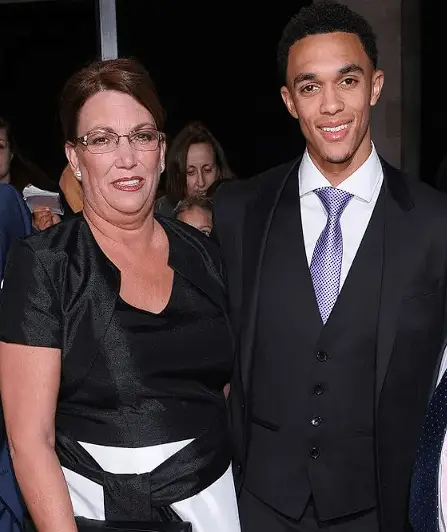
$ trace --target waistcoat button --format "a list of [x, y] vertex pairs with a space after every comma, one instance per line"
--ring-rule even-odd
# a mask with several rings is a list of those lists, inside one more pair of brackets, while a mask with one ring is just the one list
[[312, 447], [310, 450], [310, 456], [312, 459], [316, 459], [320, 456], [320, 452], [318, 448], [316, 447]]
[[317, 395], [322, 395], [324, 393], [324, 389], [323, 385], [319, 384], [316, 384], [314, 388], [314, 394]]
[[323, 419], [319, 416], [315, 416], [315, 417], [311, 419], [311, 424], [316, 427], [317, 427], [321, 424], [322, 420]]
[[316, 355], [318, 361], [323, 362], [327, 361], [328, 357], [327, 353], [323, 351], [318, 351]]

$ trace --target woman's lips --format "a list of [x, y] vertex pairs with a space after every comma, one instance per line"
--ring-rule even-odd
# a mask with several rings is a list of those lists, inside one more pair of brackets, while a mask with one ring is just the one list
[[142, 188], [144, 184], [144, 179], [140, 177], [134, 177], [130, 178], [124, 178], [113, 181], [112, 184], [115, 188], [121, 191], [131, 192], [136, 191]]

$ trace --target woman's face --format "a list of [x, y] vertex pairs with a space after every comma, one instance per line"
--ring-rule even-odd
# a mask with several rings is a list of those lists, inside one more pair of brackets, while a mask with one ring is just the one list
[[158, 143], [158, 147], [150, 151], [138, 149], [130, 144], [127, 135], [137, 132], [137, 139], [147, 139], [147, 133], [156, 130], [155, 120], [149, 111], [131, 96], [117, 91], [102, 91], [89, 98], [81, 109], [79, 115], [77, 133], [79, 137], [89, 135], [89, 143], [95, 143], [95, 147], [106, 143], [106, 136], [110, 131], [120, 136], [118, 146], [106, 153], [93, 153], [80, 142], [74, 146], [67, 142], [66, 148], [67, 156], [73, 171], [80, 170], [84, 195], [84, 210], [91, 209], [99, 216], [111, 222], [132, 221], [134, 216], [146, 215], [152, 209], [161, 171], [164, 165], [165, 147], [164, 139]]
[[11, 157], [11, 153], [6, 129], [0, 129], [0, 181], [8, 177], [9, 173]]
[[214, 151], [212, 146], [207, 143], [197, 143], [190, 145], [187, 156], [187, 196], [192, 197], [204, 195], [209, 186], [217, 180], [217, 170]]

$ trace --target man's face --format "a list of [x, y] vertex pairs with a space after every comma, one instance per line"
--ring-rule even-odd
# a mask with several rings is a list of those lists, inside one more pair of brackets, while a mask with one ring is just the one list
[[10, 162], [11, 158], [10, 146], [8, 141], [6, 129], [0, 129], [0, 180], [4, 179], [9, 173]]
[[291, 47], [288, 60], [286, 85], [281, 90], [282, 97], [291, 115], [299, 120], [301, 129], [306, 141], [310, 156], [323, 173], [327, 170], [332, 172], [353, 165], [360, 166], [367, 158], [371, 149], [370, 126], [370, 107], [376, 104], [379, 98], [383, 83], [383, 72], [374, 69], [357, 35], [349, 33], [338, 32], [308, 36], [298, 41]]

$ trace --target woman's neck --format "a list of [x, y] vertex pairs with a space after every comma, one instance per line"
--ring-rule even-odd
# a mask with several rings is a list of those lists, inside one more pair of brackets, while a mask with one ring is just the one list
[[100, 216], [93, 210], [86, 206], [83, 211], [83, 215], [95, 236], [95, 237], [112, 246], [124, 246], [130, 250], [142, 252], [148, 248], [153, 241], [156, 231], [156, 222], [153, 215], [153, 208], [150, 212], [140, 216], [128, 217], [124, 215], [118, 219], [109, 221]]

